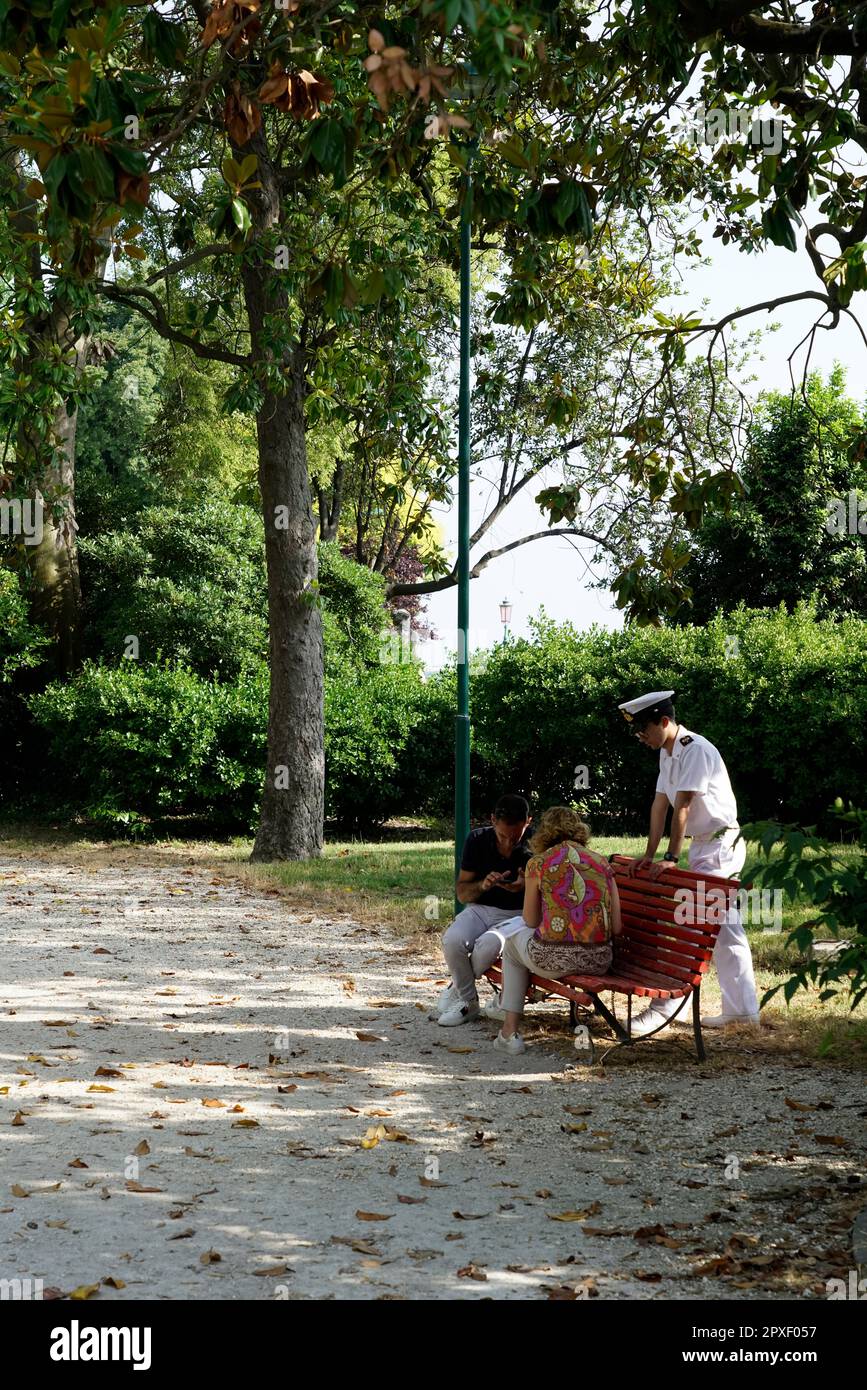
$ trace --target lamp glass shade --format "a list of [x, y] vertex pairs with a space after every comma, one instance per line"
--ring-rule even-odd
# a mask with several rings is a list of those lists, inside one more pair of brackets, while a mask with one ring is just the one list
[[507, 625], [511, 621], [512, 605], [508, 600], [503, 600], [500, 605], [499, 609], [500, 613], [500, 619], [502, 624]]

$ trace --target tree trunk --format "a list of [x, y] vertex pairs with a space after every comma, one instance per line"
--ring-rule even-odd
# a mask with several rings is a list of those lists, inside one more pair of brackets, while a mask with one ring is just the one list
[[[52, 430], [55, 452], [53, 461], [45, 471], [45, 480], [51, 491], [64, 494], [65, 506], [62, 518], [56, 521], [49, 507], [42, 507], [42, 539], [27, 551], [31, 577], [30, 615], [53, 640], [56, 669], [59, 675], [67, 676], [81, 664], [81, 599], [74, 500], [75, 456], [78, 410], [77, 403], [69, 415], [65, 400], [56, 409]], [[56, 344], [70, 351], [67, 339], [68, 321], [64, 314], [54, 314], [42, 337], [43, 346]], [[81, 371], [87, 354], [88, 340], [81, 337], [72, 347], [77, 373]], [[42, 506], [42, 494], [36, 491], [37, 506]]]
[[[304, 409], [306, 381], [304, 349], [300, 345], [284, 358], [288, 390], [282, 395], [267, 392], [257, 418], [260, 487], [263, 504], [269, 614], [270, 690], [266, 770], [260, 821], [251, 858], [256, 861], [304, 859], [322, 853], [324, 811], [324, 740], [322, 623], [318, 604], [316, 535], [307, 462]], [[268, 357], [273, 322], [286, 312], [286, 295], [279, 275], [264, 256], [247, 258], [241, 272], [255, 362]], [[279, 196], [263, 133], [258, 132], [244, 150], [256, 152], [262, 185], [254, 204], [254, 228], [260, 235], [279, 220]]]
[[[71, 414], [65, 400], [58, 405], [47, 437], [36, 421], [25, 417], [18, 425], [16, 447], [17, 464], [42, 483], [33, 486], [33, 500], [42, 519], [42, 535], [37, 544], [25, 547], [30, 576], [30, 614], [53, 641], [53, 661], [58, 674], [65, 676], [77, 668], [81, 660], [81, 599], [74, 501], [75, 456], [78, 407], [70, 396]], [[85, 364], [90, 342], [88, 335], [74, 339], [67, 306], [57, 301], [47, 316], [26, 319], [23, 332], [27, 344], [16, 365], [19, 374], [38, 374], [39, 363], [57, 358], [73, 365], [76, 378]], [[9, 215], [10, 225], [28, 248], [23, 262], [13, 261], [12, 274], [28, 274], [33, 281], [43, 281], [43, 271], [32, 198], [27, 195], [19, 158], [11, 181], [15, 201]], [[43, 505], [43, 489], [51, 496], [61, 496], [64, 502], [64, 513], [56, 522], [51, 508]], [[95, 273], [103, 276], [108, 252]]]

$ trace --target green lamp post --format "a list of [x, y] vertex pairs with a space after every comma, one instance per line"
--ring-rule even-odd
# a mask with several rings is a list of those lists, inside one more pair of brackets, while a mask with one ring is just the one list
[[470, 339], [472, 176], [469, 161], [473, 158], [471, 148], [464, 180], [464, 193], [460, 223], [460, 364], [459, 387], [458, 484], [458, 584], [457, 607], [457, 709], [455, 721], [455, 878], [458, 874], [463, 847], [470, 825], [469, 615], [470, 555]]

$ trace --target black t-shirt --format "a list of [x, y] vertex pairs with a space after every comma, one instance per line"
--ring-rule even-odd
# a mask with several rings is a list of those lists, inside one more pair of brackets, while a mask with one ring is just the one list
[[[508, 857], [504, 859], [499, 850], [494, 826], [490, 825], [471, 830], [465, 842], [460, 869], [472, 872], [477, 880], [483, 880], [489, 872], [508, 873], [514, 877], [526, 864], [532, 855], [527, 842], [533, 828], [529, 826], [523, 838]], [[520, 914], [523, 906], [523, 892], [508, 892], [501, 887], [495, 887], [480, 896], [476, 901], [483, 905], [506, 909], [513, 908], [516, 916]]]

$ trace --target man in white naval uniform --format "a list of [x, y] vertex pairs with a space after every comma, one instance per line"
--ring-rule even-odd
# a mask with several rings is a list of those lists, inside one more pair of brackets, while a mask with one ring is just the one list
[[[656, 691], [618, 706], [642, 745], [660, 751], [660, 766], [645, 855], [633, 865], [631, 873], [647, 871], [653, 878], [678, 861], [684, 838], [689, 836], [688, 867], [692, 872], [729, 878], [738, 877], [746, 857], [746, 845], [739, 837], [736, 803], [727, 770], [718, 749], [705, 738], [676, 723], [671, 691]], [[713, 956], [722, 995], [722, 1014], [701, 1020], [704, 1026], [723, 1027], [730, 1023], [758, 1023], [759, 1011], [750, 946], [738, 910], [731, 905], [726, 911]], [[676, 1011], [681, 1000], [656, 1000], [632, 1022], [633, 1035], [640, 1036], [654, 1030]], [[654, 857], [665, 830], [669, 806], [673, 808], [668, 848], [661, 861], [654, 865]]]

